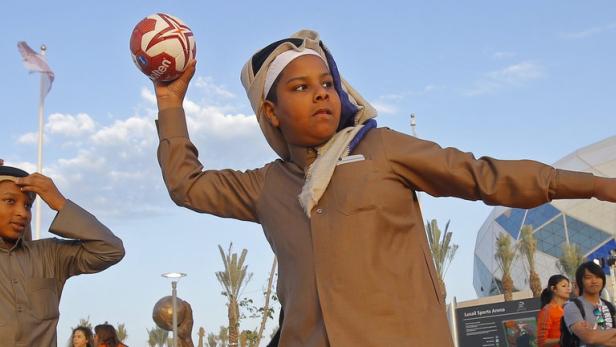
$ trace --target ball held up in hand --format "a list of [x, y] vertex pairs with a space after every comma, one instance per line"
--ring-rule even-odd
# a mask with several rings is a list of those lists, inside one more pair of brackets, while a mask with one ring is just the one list
[[194, 60], [196, 55], [196, 45], [192, 31], [185, 23], [178, 18], [164, 13], [158, 13], [149, 16], [140, 21], [133, 30], [130, 40], [130, 49], [133, 61], [140, 70], [153, 81], [170, 81], [178, 78], [188, 65], [190, 61]]

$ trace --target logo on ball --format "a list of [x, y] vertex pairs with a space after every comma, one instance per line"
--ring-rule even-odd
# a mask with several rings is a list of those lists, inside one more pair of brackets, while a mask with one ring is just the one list
[[196, 55], [196, 47], [193, 34], [189, 27], [179, 19], [168, 14], [159, 13], [149, 16], [140, 21], [133, 30], [130, 40], [130, 49], [133, 61], [138, 68], [153, 81], [171, 81], [180, 76], [190, 61], [194, 60]]
[[143, 55], [139, 55], [138, 57], [137, 55], [137, 59], [139, 64], [138, 66], [140, 66], [147, 65], [148, 61], [147, 60]]

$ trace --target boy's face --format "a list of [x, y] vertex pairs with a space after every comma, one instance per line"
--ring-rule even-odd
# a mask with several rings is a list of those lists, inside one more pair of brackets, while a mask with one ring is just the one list
[[0, 237], [5, 240], [10, 241], [16, 241], [24, 232], [29, 225], [31, 220], [31, 208], [33, 201], [27, 194], [23, 193], [15, 183], [11, 181], [0, 181]]
[[602, 278], [585, 269], [585, 273], [584, 273], [582, 282], [584, 286], [583, 291], [585, 293], [592, 294], [596, 294], [600, 293], [603, 288], [604, 284]]
[[326, 65], [321, 58], [313, 55], [305, 55], [297, 58], [287, 65], [281, 73], [276, 90], [278, 100], [276, 104], [266, 100], [264, 107], [265, 113], [272, 125], [280, 129], [285, 139], [289, 144], [306, 147], [313, 147], [324, 143], [335, 134], [340, 120], [341, 106], [339, 97], [333, 85], [333, 79]]

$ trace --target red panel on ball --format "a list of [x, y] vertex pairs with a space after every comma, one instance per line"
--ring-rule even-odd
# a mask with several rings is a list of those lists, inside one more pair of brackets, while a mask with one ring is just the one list
[[175, 70], [176, 65], [175, 58], [170, 55], [166, 53], [162, 53], [155, 56], [149, 58], [148, 64], [146, 66], [142, 66], [142, 70], [150, 79], [155, 80], [167, 81], [175, 79], [182, 73]]
[[131, 36], [130, 43], [130, 48], [131, 52], [136, 52], [141, 49], [141, 44], [142, 38], [144, 34], [154, 30], [156, 25], [156, 20], [149, 18], [145, 18], [136, 25]]

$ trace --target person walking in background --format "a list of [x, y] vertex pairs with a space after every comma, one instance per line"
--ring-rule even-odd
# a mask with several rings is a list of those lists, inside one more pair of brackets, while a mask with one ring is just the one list
[[79, 326], [74, 328], [72, 332], [71, 338], [70, 347], [94, 347], [93, 340], [93, 334], [90, 328], [83, 326]]
[[94, 330], [95, 330], [95, 337], [94, 339], [96, 347], [129, 347], [122, 343], [118, 338], [116, 330], [112, 325], [106, 323], [102, 324], [96, 326]]
[[564, 315], [564, 311], [563, 307], [569, 298], [571, 293], [571, 287], [569, 279], [562, 275], [558, 274], [550, 277], [546, 288], [544, 288], [541, 294], [541, 309], [538, 314], [537, 323], [537, 339], [538, 347], [545, 347], [560, 346], [560, 335], [561, 319]]

